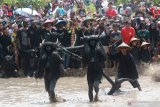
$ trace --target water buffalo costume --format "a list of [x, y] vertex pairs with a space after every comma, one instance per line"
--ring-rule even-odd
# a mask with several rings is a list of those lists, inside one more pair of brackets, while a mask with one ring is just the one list
[[45, 86], [45, 88], [49, 95], [51, 101], [56, 101], [55, 93], [54, 91], [57, 81], [63, 72], [64, 70], [63, 64], [63, 60], [58, 53], [57, 48], [57, 44], [52, 42], [44, 42], [46, 43], [42, 44], [40, 53], [40, 57], [38, 67], [38, 72], [36, 74], [36, 78], [42, 78], [44, 74]]
[[[102, 75], [105, 61], [105, 54], [104, 50], [101, 45], [96, 36], [94, 35], [92, 35], [88, 37], [87, 36], [84, 49], [84, 53], [82, 54], [84, 54], [83, 59], [84, 63], [86, 63], [88, 67], [87, 70], [87, 76], [88, 86], [89, 88], [88, 93], [90, 101], [91, 103], [93, 100], [97, 101], [98, 99], [99, 85], [101, 82]], [[96, 93], [95, 98], [96, 99], [93, 99], [93, 87]]]
[[[113, 57], [117, 59], [118, 59], [119, 64], [118, 69], [118, 70], [115, 83], [117, 89], [119, 89], [121, 86], [121, 84], [119, 84], [120, 79], [127, 78], [131, 79], [131, 81], [129, 81], [134, 88], [139, 88], [137, 89], [141, 90], [141, 88], [139, 84], [137, 78], [138, 80], [138, 74], [135, 62], [133, 57], [128, 51], [131, 49], [126, 43], [122, 42], [124, 43], [120, 44], [117, 48], [120, 52], [114, 55], [114, 56], [109, 54], [109, 56], [112, 60]], [[125, 51], [125, 54], [121, 52]]]

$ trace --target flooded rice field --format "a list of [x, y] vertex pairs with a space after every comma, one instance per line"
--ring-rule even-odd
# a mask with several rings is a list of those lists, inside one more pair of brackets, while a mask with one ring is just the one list
[[113, 96], [106, 95], [106, 94], [109, 90], [111, 86], [108, 82], [108, 81], [104, 79], [103, 78], [102, 83], [100, 86], [100, 90], [99, 99], [102, 101], [95, 103], [90, 103], [88, 98], [86, 77], [68, 77], [60, 78], [58, 82], [57, 83], [56, 92], [57, 96], [65, 99], [66, 101], [64, 102], [50, 103], [48, 97], [48, 95], [44, 88], [44, 84], [43, 79], [37, 81], [33, 78], [16, 78], [4, 79], [0, 79], [0, 107], [63, 107], [115, 107], [160, 107], [160, 84], [159, 82], [155, 82], [151, 80], [151, 76], [141, 76], [139, 79], [142, 89], [142, 91], [138, 91], [138, 89], [133, 89], [131, 85], [127, 82], [123, 83], [122, 87], [120, 92], [116, 92]]

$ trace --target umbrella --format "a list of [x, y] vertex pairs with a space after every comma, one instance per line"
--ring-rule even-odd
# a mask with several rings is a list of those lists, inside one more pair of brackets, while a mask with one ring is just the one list
[[66, 25], [68, 23], [64, 20], [58, 20], [56, 24], [57, 27], [60, 23], [61, 24]]
[[40, 16], [40, 14], [35, 10], [33, 10], [29, 8], [19, 8], [15, 10], [15, 13], [26, 17], [36, 16]]

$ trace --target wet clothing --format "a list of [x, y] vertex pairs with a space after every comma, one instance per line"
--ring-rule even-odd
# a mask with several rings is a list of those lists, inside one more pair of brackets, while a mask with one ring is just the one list
[[138, 46], [133, 46], [130, 52], [131, 52], [132, 55], [136, 64], [138, 64], [140, 60], [140, 50]]
[[75, 46], [78, 46], [83, 44], [81, 37], [83, 37], [82, 30], [83, 29], [78, 28], [76, 29], [75, 30], [76, 35]]
[[84, 48], [85, 52], [84, 51], [85, 55], [83, 58], [85, 62], [86, 64], [87, 62], [88, 67], [87, 71], [87, 75], [88, 89], [89, 87], [88, 92], [88, 93], [90, 101], [93, 101], [93, 87], [97, 95], [99, 90], [99, 85], [101, 82], [102, 74], [104, 66], [106, 55], [105, 57], [105, 53], [103, 47], [98, 43], [94, 46], [93, 47], [88, 44], [88, 46]]
[[25, 29], [20, 29], [19, 31], [18, 29], [17, 35], [17, 39], [18, 39], [20, 44], [18, 45], [20, 45], [20, 49], [23, 50], [31, 49], [30, 48], [30, 38], [28, 34], [28, 31]]
[[160, 39], [160, 35], [159, 37], [160, 33], [160, 32], [157, 32], [159, 31], [155, 28], [156, 29], [152, 29], [150, 26], [149, 33], [150, 37], [150, 41], [153, 47], [157, 47], [159, 39]]
[[65, 29], [61, 30], [58, 29], [56, 32], [60, 34], [62, 34], [63, 32], [62, 38], [59, 39], [60, 43], [61, 41], [62, 46], [67, 47], [71, 46], [71, 35], [68, 31], [68, 30]]
[[43, 28], [41, 34], [42, 32], [42, 40], [45, 40], [45, 42], [49, 41], [52, 42], [56, 42], [58, 40], [53, 38], [52, 39], [51, 31], [49, 30], [45, 30], [47, 29]]
[[119, 40], [121, 40], [121, 35], [120, 31], [112, 31], [111, 33], [111, 37], [110, 38], [112, 42], [113, 43]]
[[[103, 72], [103, 69], [102, 68], [98, 70], [99, 69], [95, 70], [94, 68], [96, 68], [94, 66], [98, 66], [98, 65], [96, 65], [96, 63], [95, 64], [90, 64], [90, 65], [88, 65], [88, 71], [87, 71], [87, 81], [88, 81], [88, 84], [93, 84], [95, 81], [100, 83], [102, 78], [102, 72]], [[95, 65], [93, 66], [93, 65]]]
[[28, 32], [29, 37], [30, 35], [30, 40], [31, 48], [33, 49], [37, 49], [39, 46], [42, 40], [41, 41], [40, 33], [39, 29], [36, 27], [31, 27], [33, 26], [29, 27]]
[[146, 62], [144, 63], [149, 63], [151, 60], [151, 54], [149, 50], [150, 49], [141, 49], [140, 52], [140, 57], [141, 61]]
[[113, 54], [113, 55], [117, 53], [117, 50], [116, 49], [119, 44], [120, 46], [121, 40], [121, 36], [120, 31], [112, 31], [110, 36], [111, 44], [111, 54]]
[[[69, 30], [64, 29], [60, 30], [59, 28], [56, 32], [60, 34], [64, 34], [61, 36], [63, 37], [59, 39], [59, 40], [62, 45], [62, 46], [66, 47], [70, 47], [71, 45], [71, 34], [67, 31]], [[62, 57], [64, 60], [64, 66], [66, 70], [69, 66], [70, 62], [69, 54], [68, 56], [65, 52], [64, 54], [63, 52]]]
[[9, 55], [5, 56], [5, 57], [3, 61], [1, 70], [3, 71], [2, 76], [2, 78], [7, 78], [14, 77], [18, 77], [18, 73], [16, 71], [18, 68], [17, 64], [15, 63], [12, 56]]
[[7, 49], [10, 49], [7, 47], [11, 46], [12, 42], [11, 40], [11, 36], [7, 35], [4, 35], [0, 36], [0, 43], [2, 47], [2, 51], [3, 57], [7, 55], [8, 54], [12, 54], [8, 52], [11, 51]]
[[2, 64], [3, 58], [3, 53], [1, 52], [3, 52], [1, 44], [0, 45], [0, 66]]
[[135, 62], [132, 55], [129, 53], [126, 55], [121, 54], [123, 53], [118, 53], [115, 55], [110, 55], [109, 57], [111, 60], [114, 56], [117, 60], [118, 59], [119, 64], [118, 69], [118, 78], [126, 78], [137, 79], [138, 78], [138, 74]]
[[54, 49], [53, 48], [51, 44], [52, 50], [49, 52], [47, 52], [46, 47], [51, 45], [49, 45], [44, 43], [41, 48], [41, 52], [39, 61], [38, 66], [38, 72], [36, 73], [36, 77], [39, 78], [43, 77], [44, 74], [45, 88], [49, 95], [51, 99], [55, 98], [55, 93], [54, 91], [56, 84], [57, 81], [61, 75], [62, 72], [64, 72], [64, 70], [62, 62], [63, 62], [61, 57], [59, 56], [58, 52]]

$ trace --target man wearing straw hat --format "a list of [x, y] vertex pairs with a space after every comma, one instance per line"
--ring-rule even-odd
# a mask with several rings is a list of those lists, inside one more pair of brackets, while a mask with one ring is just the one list
[[139, 65], [140, 57], [140, 46], [139, 45], [140, 39], [133, 37], [130, 42], [130, 45], [132, 49], [131, 48], [131, 53], [134, 58], [135, 61], [137, 65]]
[[86, 36], [92, 35], [94, 32], [93, 27], [93, 23], [92, 22], [94, 19], [89, 16], [87, 16], [83, 21], [82, 29], [82, 33]]
[[[134, 88], [138, 88], [140, 92], [141, 90], [141, 88], [139, 83], [137, 79], [138, 79], [138, 74], [135, 62], [132, 55], [128, 52], [131, 50], [131, 47], [127, 45], [127, 44], [123, 42], [123, 43], [120, 44], [117, 48], [118, 52], [119, 51], [118, 53], [114, 55], [110, 55], [109, 53], [109, 57], [112, 58], [113, 58], [113, 57], [117, 59], [119, 63], [118, 68], [118, 70], [115, 83], [119, 83], [118, 82], [119, 79], [128, 78], [133, 80], [134, 81], [129, 81]], [[120, 83], [117, 87], [118, 90], [121, 86], [121, 85]]]
[[[52, 42], [56, 42], [57, 40], [57, 35], [59, 34], [55, 33], [55, 29], [53, 29], [54, 20], [50, 19], [47, 19], [43, 24], [44, 27], [42, 33], [42, 38], [44, 42], [48, 41]], [[54, 32], [54, 33], [53, 34], [53, 32]]]
[[140, 52], [140, 56], [141, 62], [150, 63], [151, 59], [151, 54], [149, 49], [150, 43], [146, 42], [142, 42]]
[[142, 42], [140, 49], [140, 61], [141, 67], [140, 65], [141, 69], [141, 73], [144, 73], [144, 71], [146, 68], [147, 70], [151, 61], [151, 54], [150, 50], [149, 46], [150, 48], [150, 43], [146, 42]]

